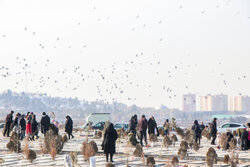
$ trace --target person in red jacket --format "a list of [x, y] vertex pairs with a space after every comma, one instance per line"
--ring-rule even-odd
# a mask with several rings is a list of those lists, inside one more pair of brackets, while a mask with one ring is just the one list
[[31, 121], [29, 119], [26, 125], [26, 133], [30, 139], [32, 133], [31, 126]]

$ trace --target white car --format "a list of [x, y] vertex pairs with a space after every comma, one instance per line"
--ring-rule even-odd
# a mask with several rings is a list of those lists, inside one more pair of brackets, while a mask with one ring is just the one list
[[246, 128], [246, 126], [238, 123], [224, 123], [226, 124], [221, 124], [223, 125], [219, 126], [218, 130], [218, 133], [223, 133], [228, 131], [229, 130], [232, 132], [237, 130], [238, 129], [242, 128]]

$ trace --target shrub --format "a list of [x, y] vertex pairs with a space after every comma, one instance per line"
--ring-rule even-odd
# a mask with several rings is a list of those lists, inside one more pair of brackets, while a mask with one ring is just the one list
[[158, 141], [157, 137], [158, 136], [154, 134], [150, 134], [149, 139], [151, 142], [157, 142]]
[[133, 133], [129, 133], [128, 136], [128, 145], [131, 146], [136, 146], [137, 142], [137, 140], [134, 134]]
[[106, 167], [115, 167], [115, 165], [110, 162], [109, 161], [106, 165]]
[[77, 152], [71, 152], [70, 155], [72, 161], [72, 165], [75, 166], [77, 166], [78, 160], [77, 156]]
[[155, 164], [155, 162], [154, 157], [147, 157], [147, 165], [150, 166], [154, 166]]
[[225, 155], [224, 158], [223, 162], [226, 164], [230, 163], [229, 162], [229, 155]]
[[139, 144], [137, 144], [135, 149], [133, 153], [134, 156], [137, 157], [142, 157], [143, 153], [143, 150], [141, 145]]
[[98, 151], [98, 149], [96, 143], [93, 141], [92, 141], [89, 143], [88, 143], [84, 141], [82, 144], [82, 154], [85, 161], [89, 161], [89, 157], [94, 156], [95, 156], [95, 155]]
[[193, 145], [193, 149], [197, 152], [199, 149], [199, 144], [198, 143], [194, 143]]
[[68, 138], [66, 134], [62, 137], [62, 142], [65, 143], [68, 141]]
[[27, 159], [30, 160], [31, 163], [36, 159], [36, 155], [35, 151], [34, 151], [30, 149], [28, 151], [28, 155]]
[[20, 153], [21, 151], [21, 144], [19, 140], [19, 138], [16, 132], [12, 132], [10, 139], [6, 146], [11, 152], [13, 152]]
[[179, 162], [179, 160], [177, 156], [174, 156], [172, 159], [171, 164], [172, 162], [173, 167], [175, 167]]
[[169, 136], [165, 136], [163, 140], [163, 145], [167, 148], [172, 145], [172, 141], [170, 140]]
[[210, 147], [206, 155], [207, 164], [209, 167], [213, 167], [214, 162], [216, 165], [217, 161], [217, 157], [218, 157], [215, 150], [211, 147]]

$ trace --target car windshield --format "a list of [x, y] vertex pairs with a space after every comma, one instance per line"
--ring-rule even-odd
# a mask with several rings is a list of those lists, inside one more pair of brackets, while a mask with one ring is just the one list
[[221, 128], [229, 128], [229, 124], [225, 124], [221, 126], [223, 127]]
[[126, 126], [126, 124], [117, 124], [116, 123], [115, 128], [120, 129], [121, 128], [125, 128]]
[[236, 124], [230, 124], [230, 127], [235, 128], [236, 127], [240, 127], [240, 125]]

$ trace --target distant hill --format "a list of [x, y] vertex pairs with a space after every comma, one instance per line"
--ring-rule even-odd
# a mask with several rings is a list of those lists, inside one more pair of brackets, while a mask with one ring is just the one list
[[213, 114], [231, 114], [233, 113], [223, 112], [184, 112], [177, 109], [170, 109], [167, 107], [162, 105], [159, 109], [139, 107], [135, 105], [129, 106], [123, 103], [115, 102], [108, 104], [103, 101], [92, 101], [92, 102], [81, 100], [74, 98], [51, 97], [46, 94], [23, 93], [18, 93], [8, 90], [0, 94], [0, 119], [4, 120], [6, 116], [11, 110], [25, 114], [29, 111], [30, 112], [34, 112], [37, 116], [37, 118], [39, 121], [43, 111], [50, 115], [53, 111], [56, 116], [56, 120], [63, 122], [65, 121], [65, 116], [70, 115], [73, 119], [75, 123], [83, 123], [88, 115], [95, 112], [100, 113], [111, 113], [111, 122], [129, 122], [129, 120], [133, 115], [137, 114], [138, 118], [140, 118], [142, 114], [145, 114], [147, 118], [154, 116], [158, 124], [163, 123], [166, 119], [170, 119], [173, 117], [183, 124], [192, 124], [195, 119], [210, 122]]
[[[122, 122], [128, 122], [131, 116], [137, 114], [139, 118], [143, 113], [148, 117], [153, 115], [157, 118], [161, 117], [160, 116], [160, 112], [153, 108], [142, 108], [135, 106], [137, 105], [128, 106], [125, 104], [114, 102], [112, 104], [108, 104], [103, 101], [95, 101], [91, 102], [85, 101], [81, 101], [76, 98], [72, 98], [50, 97], [45, 94], [21, 93], [12, 92], [10, 89], [0, 94], [0, 116], [3, 120], [8, 112], [11, 110], [25, 114], [29, 111], [30, 112], [34, 112], [38, 117], [39, 120], [42, 112], [50, 113], [54, 112], [56, 116], [56, 119], [60, 121], [64, 121], [66, 115], [70, 115], [73, 119], [80, 122], [85, 120], [85, 117], [94, 112], [105, 113], [107, 112], [111, 114], [112, 121], [117, 122], [117, 121]], [[166, 113], [171, 111], [166, 107], [162, 105], [162, 116], [164, 115], [163, 112]]]

